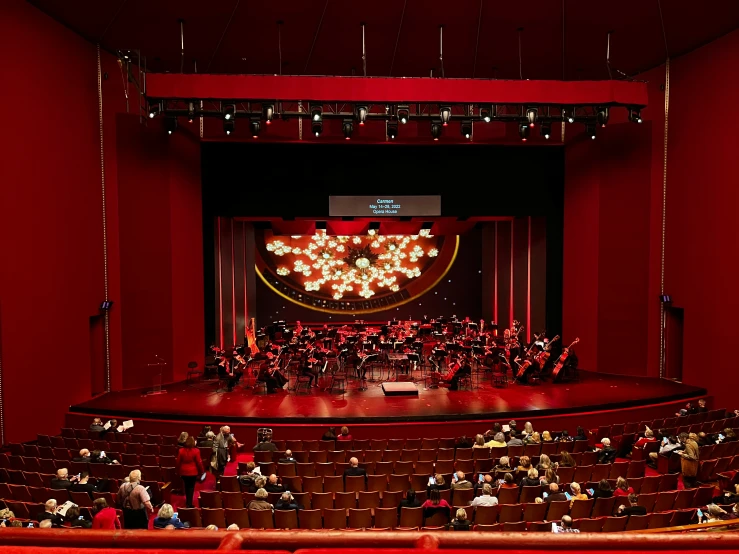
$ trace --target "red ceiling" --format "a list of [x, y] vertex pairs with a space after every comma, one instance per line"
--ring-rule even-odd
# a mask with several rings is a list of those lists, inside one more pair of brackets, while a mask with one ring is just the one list
[[[563, 79], [562, 47], [563, 27], [563, 2], [558, 0], [524, 0], [503, 3], [490, 0], [377, 0], [369, 1], [349, 0], [144, 0], [30, 0], [36, 6], [106, 49], [139, 49], [146, 57], [150, 71], [180, 71], [180, 18], [185, 20], [185, 72], [193, 72], [193, 59], [198, 61], [198, 72], [270, 74], [279, 73], [277, 20], [282, 20], [282, 70], [283, 74], [362, 75], [361, 22], [366, 22], [367, 72], [370, 76], [428, 76], [431, 69], [439, 76], [439, 25], [444, 24], [444, 68], [446, 77], [519, 78], [517, 27], [522, 27], [522, 77], [533, 79]], [[607, 32], [612, 30], [611, 67], [632, 75], [659, 64], [666, 58], [657, 0], [564, 0], [564, 79], [608, 79], [605, 57]], [[678, 56], [739, 27], [739, 0], [670, 0], [661, 2], [670, 56]]]

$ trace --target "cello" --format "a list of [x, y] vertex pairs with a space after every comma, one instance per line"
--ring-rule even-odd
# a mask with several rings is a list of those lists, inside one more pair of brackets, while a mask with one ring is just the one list
[[572, 347], [579, 342], [580, 338], [576, 338], [569, 346], [565, 348], [555, 364], [555, 365], [552, 371], [552, 380], [554, 381], [565, 364], [566, 361], [569, 356], [569, 352]]
[[550, 352], [552, 345], [561, 337], [557, 334], [553, 339], [549, 341], [547, 345], [542, 352], [536, 355], [536, 361], [539, 365], [542, 370], [552, 353]]

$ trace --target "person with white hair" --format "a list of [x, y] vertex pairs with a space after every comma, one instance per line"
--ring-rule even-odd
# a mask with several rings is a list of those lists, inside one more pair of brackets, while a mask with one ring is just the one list
[[611, 442], [609, 438], [606, 437], [601, 440], [602, 448], [598, 450], [598, 464], [606, 464], [613, 463], [615, 460], [617, 451], [611, 446]]
[[166, 502], [160, 508], [157, 516], [153, 522], [153, 527], [160, 529], [168, 528], [170, 526], [175, 529], [188, 528], [190, 523], [184, 522], [184, 523], [176, 516], [172, 506]]
[[148, 529], [148, 513], [153, 513], [154, 509], [151, 503], [149, 494], [145, 487], [140, 483], [142, 475], [140, 470], [132, 470], [129, 475], [129, 481], [123, 483], [119, 489], [117, 497], [118, 505], [123, 508], [124, 524], [124, 529]]
[[46, 520], [50, 521], [49, 526], [56, 527], [62, 527], [64, 523], [64, 518], [56, 513], [57, 505], [57, 501], [54, 499], [50, 499], [46, 501], [44, 508], [44, 512], [38, 515], [37, 521], [42, 522], [46, 521]]

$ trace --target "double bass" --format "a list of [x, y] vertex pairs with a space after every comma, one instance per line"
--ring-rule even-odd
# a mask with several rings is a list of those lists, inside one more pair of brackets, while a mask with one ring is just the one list
[[555, 365], [552, 371], [552, 380], [554, 381], [561, 370], [564, 366], [568, 357], [569, 357], [569, 352], [572, 347], [579, 342], [580, 338], [576, 338], [569, 346], [565, 348], [555, 364]]

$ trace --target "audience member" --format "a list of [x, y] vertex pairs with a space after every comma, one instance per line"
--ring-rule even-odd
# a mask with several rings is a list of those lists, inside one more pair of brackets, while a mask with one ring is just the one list
[[269, 493], [281, 493], [286, 491], [285, 487], [281, 484], [279, 482], [278, 478], [276, 474], [271, 474], [268, 478], [267, 483], [264, 488]]
[[148, 513], [154, 511], [147, 489], [140, 483], [141, 479], [141, 470], [133, 470], [129, 475], [129, 482], [124, 482], [120, 487], [118, 493], [118, 505], [122, 507], [124, 519], [124, 527], [127, 529], [148, 529]]
[[337, 438], [336, 440], [341, 441], [352, 441], [353, 439], [352, 435], [349, 432], [349, 431], [348, 427], [344, 426], [341, 429], [341, 433]]
[[421, 502], [417, 499], [415, 490], [411, 489], [406, 492], [405, 498], [400, 501], [398, 505], [398, 514], [400, 514], [403, 507], [413, 508], [422, 506]]
[[64, 523], [64, 518], [56, 513], [57, 505], [57, 501], [54, 499], [50, 499], [45, 502], [44, 511], [37, 518], [38, 523], [47, 520], [51, 521], [50, 526], [55, 527], [62, 527]]
[[632, 493], [628, 495], [628, 506], [622, 504], [618, 507], [617, 511], [618, 515], [622, 516], [639, 515], [646, 515], [647, 511], [646, 507], [638, 505], [638, 499], [637, 495]]
[[572, 528], [573, 521], [570, 515], [563, 515], [559, 526], [554, 521], [552, 524], [552, 533], [579, 533], [579, 529]]
[[492, 495], [493, 490], [491, 484], [485, 483], [482, 488], [482, 494], [473, 499], [470, 503], [471, 506], [493, 506], [498, 505], [498, 499]]
[[114, 508], [108, 506], [105, 498], [98, 498], [93, 501], [93, 509], [92, 507], [93, 516], [92, 529], [120, 529], [121, 525], [120, 521]]
[[467, 511], [463, 508], [459, 508], [456, 512], [456, 517], [450, 522], [449, 528], [455, 531], [470, 530], [471, 526], [471, 521], [467, 519]]
[[460, 489], [469, 489], [473, 488], [471, 483], [467, 480], [463, 471], [458, 471], [454, 474], [454, 478], [451, 484], [451, 490]]
[[429, 518], [435, 514], [440, 512], [446, 515], [447, 522], [451, 515], [451, 510], [452, 508], [447, 501], [441, 498], [439, 491], [434, 489], [430, 491], [428, 499], [422, 504], [424, 520], [425, 519]]
[[66, 513], [64, 517], [64, 520], [69, 523], [72, 528], [81, 528], [88, 529], [92, 527], [92, 522], [84, 517], [80, 514], [79, 506], [74, 504], [68, 508]]
[[257, 510], [273, 510], [273, 506], [267, 501], [268, 496], [268, 492], [263, 488], [259, 488], [255, 494], [255, 499], [249, 502], [246, 509]]
[[618, 477], [616, 482], [616, 486], [614, 490], [614, 496], [618, 497], [621, 496], [628, 496], [634, 493], [633, 488], [629, 486], [627, 480], [623, 477]]
[[292, 495], [289, 491], [284, 491], [274, 506], [274, 510], [281, 510], [286, 511], [293, 510], [297, 511], [303, 508], [300, 506]]
[[278, 460], [278, 463], [290, 463], [295, 464], [298, 462], [297, 461], [293, 456], [292, 450], [288, 449], [284, 452], [284, 456]]
[[179, 449], [175, 463], [175, 467], [182, 480], [186, 499], [186, 508], [192, 508], [194, 492], [197, 481], [205, 472], [199, 449], [196, 446], [194, 437], [188, 436], [185, 441], [183, 446]]
[[[69, 478], [67, 468], [61, 468], [57, 470], [55, 478], [51, 479], [51, 488], [59, 490], [64, 489], [71, 489], [73, 482]], [[73, 476], [72, 480], [76, 481], [78, 478], [77, 476]]]
[[561, 501], [567, 501], [567, 498], [564, 492], [561, 492], [557, 483], [549, 483], [549, 491], [547, 495], [544, 500], [546, 503]]
[[[185, 522], [183, 523], [175, 514], [173, 508], [170, 504], [164, 503], [160, 508], [157, 516], [153, 522], [153, 527], [160, 529], [168, 528], [170, 526], [175, 529], [189, 528], [189, 523]], [[187, 440], [192, 440], [194, 443], [194, 438], [188, 436]]]

